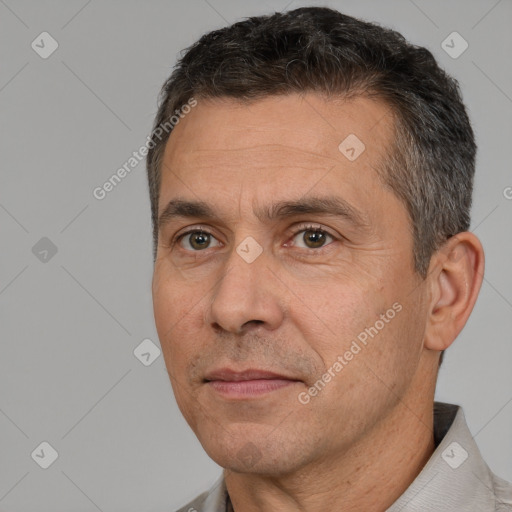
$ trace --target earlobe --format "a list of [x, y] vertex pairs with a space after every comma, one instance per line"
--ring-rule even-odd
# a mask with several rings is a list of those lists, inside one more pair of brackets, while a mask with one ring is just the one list
[[426, 348], [439, 351], [444, 350], [452, 344], [466, 323], [468, 318], [472, 311], [482, 284], [484, 269], [484, 251], [480, 241], [472, 232], [461, 232], [451, 238], [433, 255], [428, 277], [431, 290], [426, 331], [424, 340]]

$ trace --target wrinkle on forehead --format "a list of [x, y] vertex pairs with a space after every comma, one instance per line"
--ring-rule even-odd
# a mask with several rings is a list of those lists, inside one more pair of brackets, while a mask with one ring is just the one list
[[372, 152], [392, 142], [392, 112], [386, 103], [361, 97], [345, 102], [324, 99], [316, 94], [300, 96], [294, 94], [284, 97], [268, 97], [247, 105], [234, 101], [211, 101], [201, 103], [175, 127], [168, 141], [169, 157], [176, 157], [175, 153], [181, 154], [185, 148], [187, 152], [208, 150], [213, 151], [249, 150], [259, 147], [270, 148], [292, 148], [300, 151], [339, 158], [338, 144], [352, 132], [366, 143], [368, 151]]
[[194, 149], [176, 154], [173, 160], [173, 168], [180, 169], [193, 168], [199, 166], [206, 169], [216, 167], [221, 163], [225, 168], [233, 167], [237, 168], [249, 166], [254, 163], [259, 161], [276, 168], [291, 167], [305, 169], [326, 169], [339, 163], [338, 154], [329, 155], [296, 147], [292, 147], [281, 144], [254, 144], [250, 146], [231, 148], [205, 149]]

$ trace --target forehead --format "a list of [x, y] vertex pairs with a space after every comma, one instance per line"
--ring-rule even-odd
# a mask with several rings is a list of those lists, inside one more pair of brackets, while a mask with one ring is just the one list
[[162, 166], [162, 177], [159, 210], [163, 209], [172, 196], [187, 196], [191, 199], [203, 199], [215, 192], [218, 198], [232, 199], [235, 193], [240, 201], [254, 206], [263, 197], [303, 196], [309, 192], [337, 192], [354, 203], [369, 203], [376, 194], [385, 192], [375, 170], [381, 163], [393, 137], [392, 112], [386, 103], [361, 97], [350, 100], [328, 100], [316, 94], [293, 95], [273, 96], [246, 104], [230, 99], [198, 100], [197, 106], [176, 125], [166, 145]]
[[[283, 159], [299, 156], [308, 160], [309, 164], [325, 164], [326, 159], [340, 161], [340, 143], [349, 136], [355, 136], [365, 145], [364, 160], [375, 157], [383, 156], [382, 150], [392, 142], [392, 111], [386, 103], [360, 96], [346, 102], [341, 98], [328, 100], [319, 95], [310, 93], [305, 95], [292, 94], [281, 96], [272, 96], [245, 104], [230, 98], [198, 100], [198, 105], [175, 126], [165, 148], [164, 160], [179, 165], [211, 158], [222, 159], [233, 165], [243, 164], [247, 154], [255, 158], [261, 153], [261, 158], [276, 158], [279, 154]], [[260, 146], [266, 146], [263, 153]]]

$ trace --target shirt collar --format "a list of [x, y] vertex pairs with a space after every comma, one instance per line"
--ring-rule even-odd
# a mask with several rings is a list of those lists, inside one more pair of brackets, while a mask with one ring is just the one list
[[456, 405], [434, 402], [434, 437], [436, 449], [420, 473], [402, 495], [386, 512], [420, 512], [426, 510], [442, 510], [448, 512], [454, 512], [462, 510], [473, 510], [481, 512], [495, 512], [496, 502], [492, 475], [481, 454], [468, 428], [462, 408]]
[[[496, 502], [492, 474], [482, 457], [478, 448], [469, 430], [461, 406], [438, 402], [434, 402], [434, 439], [436, 448], [430, 459], [416, 478], [399, 498], [386, 512], [423, 512], [427, 510], [442, 510], [446, 512], [457, 512], [461, 510], [473, 510], [481, 512], [495, 512]], [[204, 502], [203, 512], [231, 512], [224, 476], [222, 474], [211, 488]]]

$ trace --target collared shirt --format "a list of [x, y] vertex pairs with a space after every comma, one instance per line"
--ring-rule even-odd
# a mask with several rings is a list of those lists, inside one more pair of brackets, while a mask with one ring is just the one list
[[[420, 473], [402, 495], [385, 512], [512, 512], [512, 484], [494, 475], [483, 459], [469, 430], [461, 406], [434, 401], [434, 440], [436, 449]], [[211, 488], [176, 512], [233, 512], [223, 474]]]

